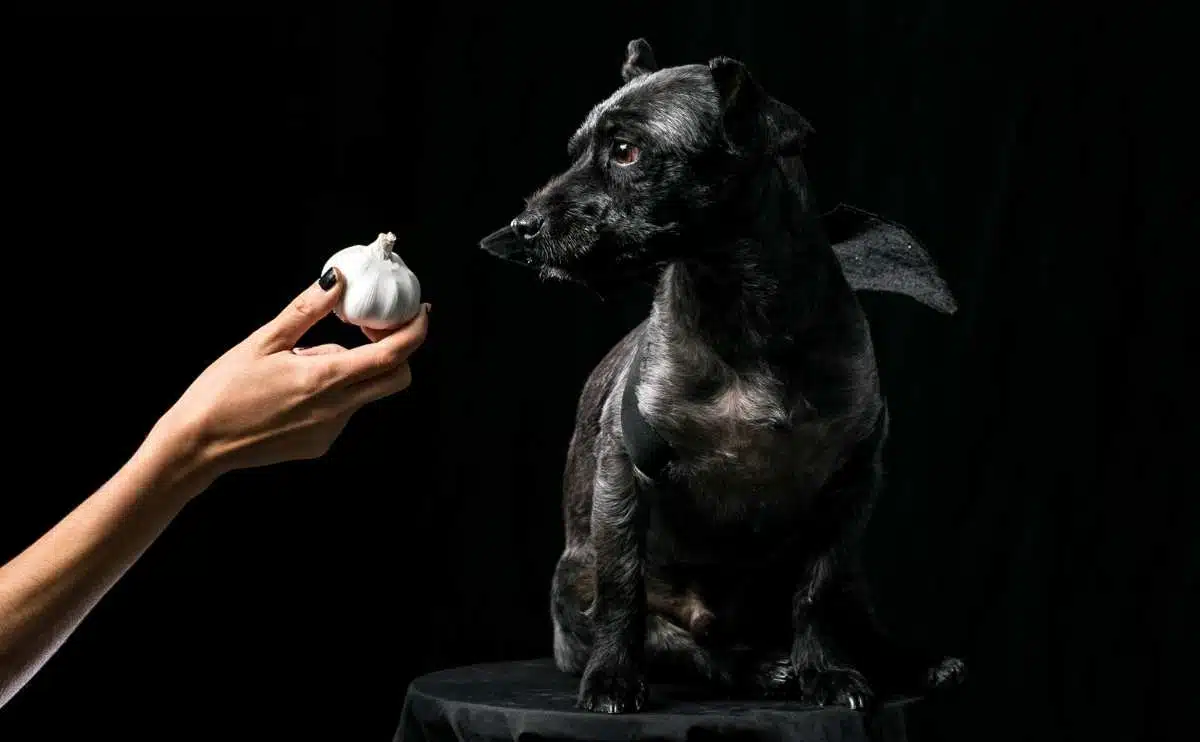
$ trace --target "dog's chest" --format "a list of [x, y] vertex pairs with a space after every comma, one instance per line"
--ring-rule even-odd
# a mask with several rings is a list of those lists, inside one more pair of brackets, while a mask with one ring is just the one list
[[726, 376], [715, 388], [698, 375], [664, 373], [660, 367], [658, 375], [649, 374], [639, 388], [640, 406], [648, 421], [670, 442], [675, 456], [668, 473], [687, 494], [690, 506], [701, 510], [711, 520], [744, 519], [756, 511], [766, 517], [781, 515], [803, 505], [806, 494], [817, 489], [831, 468], [837, 453], [829, 451], [828, 424], [804, 419], [805, 400], [770, 372], [753, 370]]

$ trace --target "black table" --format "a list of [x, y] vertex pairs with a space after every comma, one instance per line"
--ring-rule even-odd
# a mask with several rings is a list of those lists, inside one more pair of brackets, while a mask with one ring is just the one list
[[517, 662], [475, 665], [434, 672], [411, 682], [394, 742], [418, 742], [516, 740], [523, 742], [558, 740], [605, 742], [611, 740], [699, 741], [725, 739], [742, 741], [771, 740], [802, 742], [914, 742], [921, 736], [913, 734], [924, 702], [915, 699], [886, 703], [868, 725], [861, 713], [845, 708], [812, 708], [784, 702], [756, 701], [719, 701], [690, 699], [687, 689], [651, 685], [649, 706], [638, 714], [608, 715], [586, 712], [574, 708], [579, 680], [558, 671], [549, 658]]

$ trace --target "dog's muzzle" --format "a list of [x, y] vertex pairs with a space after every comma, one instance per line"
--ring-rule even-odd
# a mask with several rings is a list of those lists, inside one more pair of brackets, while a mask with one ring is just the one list
[[483, 238], [479, 243], [482, 249], [497, 257], [527, 265], [535, 263], [534, 242], [544, 229], [546, 219], [542, 215], [527, 211], [514, 219], [508, 225], [497, 230]]

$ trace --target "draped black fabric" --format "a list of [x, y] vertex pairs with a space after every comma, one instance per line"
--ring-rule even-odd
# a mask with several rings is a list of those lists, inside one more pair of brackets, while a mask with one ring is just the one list
[[[869, 532], [868, 566], [883, 617], [901, 635], [965, 658], [970, 683], [930, 732], [942, 740], [1161, 739], [1193, 695], [1198, 516], [1190, 437], [1196, 423], [1192, 262], [1196, 231], [1189, 22], [1165, 6], [947, 1], [713, 2], [396, 4], [211, 5], [196, 13], [28, 15], [5, 21], [6, 198], [9, 482], [0, 501], [0, 542], [7, 560], [107, 478], [203, 366], [274, 314], [309, 282], [332, 251], [391, 229], [435, 310], [408, 392], [360, 412], [325, 459], [233, 474], [191, 505], [27, 688], [0, 712], [0, 739], [11, 742], [105, 736], [138, 739], [386, 739], [396, 731], [410, 680], [452, 666], [544, 656], [550, 651], [549, 580], [561, 545], [560, 480], [577, 394], [589, 369], [647, 309], [644, 288], [608, 302], [484, 256], [475, 241], [518, 213], [523, 197], [567, 164], [566, 141], [590, 107], [615, 89], [626, 41], [644, 35], [664, 65], [733, 55], [816, 127], [805, 156], [821, 208], [847, 203], [905, 226], [937, 260], [959, 306], [951, 317], [899, 297], [866, 296], [892, 416], [887, 487]], [[362, 341], [354, 330], [325, 322], [305, 343]]]
[[638, 740], [662, 742], [729, 739], [744, 742], [809, 742], [816, 739], [843, 742], [898, 742], [922, 739], [922, 725], [931, 715], [926, 703], [912, 698], [893, 701], [866, 715], [841, 707], [801, 707], [782, 701], [717, 700], [698, 696], [688, 688], [654, 688], [642, 713], [611, 716], [584, 713], [575, 707], [576, 686], [572, 678], [556, 670], [550, 657], [532, 660], [471, 665], [433, 672], [414, 680], [408, 690], [394, 742], [507, 742], [511, 740], [540, 740], [600, 742]]

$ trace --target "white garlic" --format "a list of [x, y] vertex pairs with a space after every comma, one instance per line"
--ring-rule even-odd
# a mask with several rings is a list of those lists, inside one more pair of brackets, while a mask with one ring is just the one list
[[350, 324], [370, 329], [384, 330], [396, 328], [415, 318], [420, 310], [420, 284], [416, 276], [393, 250], [396, 238], [391, 232], [379, 234], [375, 241], [368, 245], [355, 245], [340, 250], [329, 259], [321, 271], [322, 276], [330, 267], [338, 269], [344, 282], [343, 294], [334, 312], [339, 319]]

